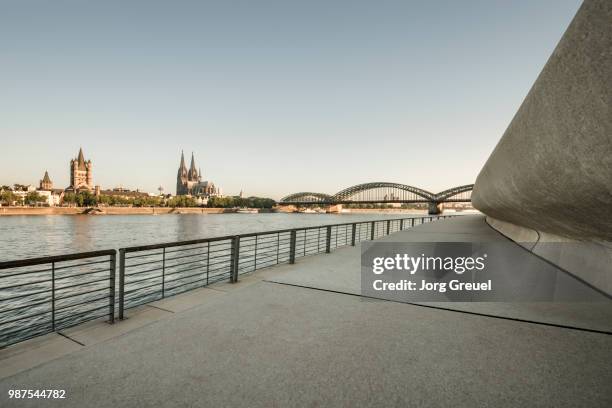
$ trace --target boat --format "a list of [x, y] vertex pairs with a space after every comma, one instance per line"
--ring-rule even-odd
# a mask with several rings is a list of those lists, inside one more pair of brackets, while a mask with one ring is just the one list
[[250, 208], [240, 208], [235, 212], [237, 213], [246, 214], [250, 214], [259, 213], [259, 211], [258, 209]]
[[299, 213], [314, 214], [318, 212], [310, 208], [306, 208], [298, 211]]

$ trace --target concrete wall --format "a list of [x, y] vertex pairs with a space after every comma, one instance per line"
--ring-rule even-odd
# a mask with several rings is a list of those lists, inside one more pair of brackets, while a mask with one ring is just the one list
[[486, 214], [498, 219], [533, 229], [571, 238], [612, 240], [612, 0], [586, 0], [564, 35], [498, 144], [478, 176], [472, 196], [474, 206]]
[[[472, 196], [473, 205], [488, 216], [489, 224], [535, 253], [559, 265], [580, 278], [610, 294], [612, 293], [612, 0], [586, 0], [581, 7], [477, 178]], [[561, 241], [580, 245], [563, 245], [563, 251], [545, 243]]]
[[612, 297], [612, 241], [581, 241], [527, 228], [490, 217], [487, 217], [487, 223], [492, 227], [528, 250], [552, 263], [561, 267], [583, 281]]

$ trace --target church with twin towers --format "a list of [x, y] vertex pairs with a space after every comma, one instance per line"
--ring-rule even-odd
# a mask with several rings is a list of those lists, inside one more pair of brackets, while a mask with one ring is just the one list
[[221, 196], [222, 194], [221, 189], [215, 186], [215, 184], [211, 181], [202, 181], [202, 176], [201, 169], [196, 168], [194, 155], [192, 151], [191, 162], [188, 170], [185, 164], [184, 154], [182, 151], [177, 177], [176, 195], [188, 195], [196, 197], [202, 197]]

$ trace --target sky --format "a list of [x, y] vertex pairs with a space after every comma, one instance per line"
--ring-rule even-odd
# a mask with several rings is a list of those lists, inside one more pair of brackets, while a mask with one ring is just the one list
[[0, 0], [0, 184], [37, 184], [46, 169], [57, 188], [69, 186], [69, 162], [82, 146], [86, 157], [93, 162], [94, 184], [156, 192], [158, 185], [174, 195], [181, 149], [189, 160], [192, 151], [204, 177], [223, 188], [224, 193], [265, 196], [277, 199], [298, 191], [333, 193], [355, 184], [377, 181], [399, 182], [435, 192], [473, 182], [581, 4], [577, 0], [471, 1], [289, 1], [180, 1], [38, 1]]

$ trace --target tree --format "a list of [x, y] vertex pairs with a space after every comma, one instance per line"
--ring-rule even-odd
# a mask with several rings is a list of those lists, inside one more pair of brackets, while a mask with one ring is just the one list
[[109, 206], [113, 204], [113, 201], [112, 196], [104, 195], [100, 195], [98, 198], [98, 203], [102, 205]]
[[37, 192], [36, 191], [32, 191], [27, 194], [25, 198], [25, 203], [28, 205], [36, 205], [40, 203], [45, 203], [47, 202], [47, 198], [41, 195]]
[[238, 207], [261, 208], [271, 208], [276, 205], [276, 201], [270, 198], [254, 197], [243, 198], [236, 196], [232, 197], [230, 196], [224, 197], [220, 197], [214, 196], [209, 198], [207, 206], [211, 208], [229, 208]]
[[66, 192], [64, 195], [63, 199], [63, 203], [65, 203], [71, 205], [75, 204], [76, 202], [76, 194], [71, 192]]
[[9, 191], [8, 189], [1, 192], [0, 193], [0, 203], [2, 203], [9, 206], [14, 204], [13, 203], [16, 201], [20, 201], [20, 197], [15, 194], [10, 190]]
[[168, 206], [173, 208], [180, 207], [196, 207], [197, 205], [195, 198], [187, 196], [176, 196], [171, 198], [168, 202]]

